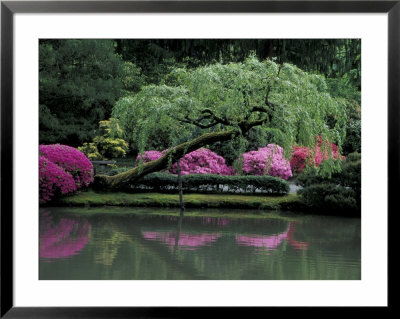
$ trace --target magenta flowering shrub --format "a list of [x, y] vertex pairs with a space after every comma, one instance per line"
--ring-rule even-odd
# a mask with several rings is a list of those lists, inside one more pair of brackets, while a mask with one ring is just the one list
[[39, 200], [42, 204], [48, 201], [54, 196], [67, 194], [75, 191], [84, 186], [88, 186], [93, 180], [93, 166], [89, 159], [80, 151], [72, 147], [58, 144], [51, 145], [39, 145]]
[[[193, 174], [210, 174], [227, 175], [231, 175], [235, 172], [231, 167], [227, 166], [224, 158], [206, 148], [201, 148], [189, 153], [182, 157], [180, 161], [181, 171], [182, 175]], [[172, 165], [170, 172], [172, 173], [177, 174], [177, 163]]]
[[[189, 153], [182, 157], [180, 161], [181, 171], [182, 175], [193, 174], [208, 174], [231, 175], [236, 174], [232, 167], [227, 166], [224, 158], [206, 148], [201, 148]], [[161, 152], [152, 150], [154, 151], [147, 151], [137, 157], [137, 161], [143, 160], [144, 163], [155, 160], [163, 156], [166, 151]], [[169, 171], [174, 174], [177, 174], [177, 163], [174, 163], [171, 167]]]
[[93, 180], [93, 166], [89, 159], [82, 152], [75, 148], [66, 145], [56, 144], [50, 145], [39, 145], [39, 153], [50, 161], [62, 168], [67, 172], [71, 174], [75, 181], [78, 190], [83, 186], [88, 186]]
[[55, 195], [67, 194], [76, 190], [77, 187], [73, 178], [72, 175], [59, 166], [55, 164], [46, 158], [40, 155], [39, 160], [39, 200], [42, 204], [48, 201]]
[[283, 148], [277, 145], [273, 144], [268, 144], [265, 148], [260, 148], [256, 151], [251, 151], [243, 154], [243, 170], [246, 174], [253, 175], [268, 175], [281, 178], [286, 180], [292, 176], [291, 166], [288, 160], [286, 160], [283, 154]]
[[145, 164], [147, 162], [156, 160], [162, 156], [165, 151], [161, 152], [153, 150], [151, 151], [146, 151], [142, 154], [139, 154], [136, 159], [137, 163], [138, 162], [142, 159], [142, 160]]

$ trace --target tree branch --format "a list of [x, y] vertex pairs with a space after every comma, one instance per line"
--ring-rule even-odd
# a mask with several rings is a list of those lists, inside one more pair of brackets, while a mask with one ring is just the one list
[[208, 114], [218, 123], [230, 126], [232, 125], [226, 118], [224, 119], [221, 118], [216, 116], [213, 111], [207, 108], [208, 109], [205, 109], [200, 113], [204, 114]]
[[162, 170], [168, 167], [169, 157], [173, 158], [171, 163], [175, 162], [186, 154], [206, 145], [221, 141], [231, 140], [232, 136], [238, 135], [238, 131], [231, 129], [231, 130], [219, 132], [206, 133], [195, 139], [189, 142], [186, 142], [169, 149], [163, 156], [156, 160], [145, 163], [141, 166], [135, 167], [127, 171], [113, 176], [101, 175], [95, 175], [94, 187], [105, 189], [111, 189], [116, 188], [128, 182], [133, 182], [150, 173]]

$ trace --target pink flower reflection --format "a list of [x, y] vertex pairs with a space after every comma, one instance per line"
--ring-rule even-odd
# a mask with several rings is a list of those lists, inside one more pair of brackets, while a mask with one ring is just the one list
[[307, 249], [308, 243], [294, 240], [293, 237], [295, 231], [295, 227], [293, 223], [289, 223], [287, 230], [285, 232], [275, 235], [268, 236], [256, 235], [237, 235], [236, 240], [239, 245], [256, 247], [259, 248], [264, 248], [268, 250], [276, 250], [283, 240], [287, 240], [292, 247], [297, 250], [302, 250]]
[[66, 258], [76, 255], [84, 248], [89, 241], [89, 235], [91, 227], [87, 220], [80, 223], [72, 219], [63, 218], [56, 226], [51, 223], [51, 216], [48, 215], [40, 217], [45, 219], [42, 220], [39, 238], [40, 238], [39, 257], [51, 259]]
[[293, 223], [289, 223], [289, 231], [287, 234], [287, 235], [286, 239], [291, 246], [296, 250], [306, 250], [308, 246], [308, 244], [307, 242], [299, 241], [293, 239], [295, 231], [295, 224]]
[[164, 243], [168, 246], [172, 247], [176, 245], [181, 249], [186, 250], [194, 250], [200, 247], [209, 245], [217, 240], [221, 235], [220, 233], [196, 234], [182, 233], [178, 234], [174, 232], [152, 232], [142, 232], [143, 237], [148, 240], [153, 240], [160, 241]]

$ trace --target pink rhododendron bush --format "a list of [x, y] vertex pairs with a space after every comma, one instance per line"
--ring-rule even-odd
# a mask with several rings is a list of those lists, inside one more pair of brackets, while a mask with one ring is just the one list
[[[206, 148], [201, 148], [196, 150], [185, 155], [180, 161], [181, 171], [182, 175], [193, 174], [209, 174], [228, 175], [232, 175], [234, 172], [232, 168], [226, 165], [225, 159], [217, 154]], [[172, 173], [177, 174], [177, 163], [172, 165], [170, 170]]]
[[268, 144], [265, 148], [260, 148], [256, 151], [251, 151], [243, 154], [243, 170], [246, 174], [253, 175], [268, 175], [281, 178], [286, 180], [292, 176], [291, 166], [289, 162], [285, 158], [283, 154], [283, 148], [275, 144]]
[[146, 151], [142, 154], [139, 154], [137, 157], [136, 161], [138, 162], [141, 160], [145, 163], [147, 162], [156, 160], [162, 156], [165, 151], [161, 152], [154, 150], [150, 151]]
[[63, 169], [46, 158], [40, 155], [39, 160], [39, 199], [42, 204], [50, 200], [54, 195], [61, 194], [65, 194], [73, 192], [77, 189], [75, 182], [71, 174], [68, 173]]
[[81, 152], [75, 148], [64, 145], [56, 144], [51, 145], [39, 145], [39, 199], [42, 204], [50, 200], [53, 196], [67, 194], [76, 191], [84, 186], [88, 186], [93, 180], [93, 166], [89, 159]]
[[290, 162], [292, 169], [299, 173], [305, 168], [307, 164], [310, 165], [314, 164], [316, 168], [321, 164], [323, 160], [330, 158], [330, 152], [332, 152], [333, 159], [345, 159], [345, 157], [341, 155], [338, 150], [338, 146], [333, 143], [329, 143], [325, 141], [323, 141], [321, 136], [318, 136], [318, 140], [316, 146], [312, 148], [305, 147], [299, 146], [293, 146], [293, 151], [292, 156]]
[[[225, 159], [217, 154], [206, 148], [201, 148], [187, 154], [180, 159], [181, 173], [182, 175], [195, 174], [209, 174], [228, 175], [232, 175], [235, 173], [233, 169], [225, 164]], [[137, 157], [137, 162], [141, 159], [145, 162], [156, 160], [162, 156], [166, 152], [152, 151], [147, 151]], [[169, 171], [174, 174], [177, 174], [177, 163], [174, 163], [171, 167]]]

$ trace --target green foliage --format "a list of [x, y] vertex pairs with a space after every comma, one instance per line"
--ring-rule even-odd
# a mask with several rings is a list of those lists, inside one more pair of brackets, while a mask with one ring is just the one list
[[[168, 77], [168, 85], [152, 85], [144, 87], [137, 95], [125, 97], [118, 101], [113, 109], [112, 116], [119, 119], [125, 134], [125, 138], [139, 152], [143, 152], [145, 148], [159, 150], [171, 147], [182, 141], [190, 140], [205, 132], [218, 131], [228, 128], [236, 130], [239, 136], [248, 134], [250, 142], [253, 134], [254, 145], [262, 144], [269, 139], [279, 139], [286, 145], [297, 143], [304, 145], [313, 145], [315, 136], [321, 135], [326, 139], [341, 145], [344, 137], [347, 118], [343, 99], [333, 99], [329, 94], [327, 86], [323, 77], [305, 72], [290, 64], [278, 64], [271, 60], [259, 61], [255, 56], [250, 56], [243, 63], [215, 64], [193, 69], [181, 68], [173, 70]], [[251, 127], [261, 125], [266, 131], [262, 141], [254, 133], [249, 131]], [[246, 150], [244, 143], [239, 143], [242, 152]], [[332, 126], [327, 125], [327, 118], [331, 119]], [[157, 147], [153, 147], [152, 143], [157, 143]], [[230, 148], [236, 148], [236, 144]]]
[[349, 162], [356, 162], [361, 160], [361, 154], [358, 152], [354, 152], [349, 154], [348, 154], [346, 158], [346, 161]]
[[[209, 193], [221, 192], [228, 193], [246, 193], [259, 194], [261, 193], [273, 195], [286, 195], [289, 191], [289, 184], [284, 180], [270, 176], [228, 176], [199, 174], [182, 175], [182, 188], [184, 191], [200, 193], [204, 192]], [[141, 180], [136, 183], [129, 183], [124, 185], [122, 189], [136, 192], [140, 191], [171, 192], [176, 192], [178, 189], [178, 179], [177, 175], [165, 173], [152, 173], [145, 176]], [[113, 169], [108, 174], [114, 174], [122, 171], [125, 169]]]
[[[319, 168], [313, 167], [309, 167], [304, 170], [297, 176], [296, 180], [296, 184], [305, 187], [315, 184], [320, 183], [329, 183], [340, 184], [347, 187], [353, 187], [356, 183], [360, 189], [361, 185], [361, 153], [350, 153], [346, 158], [346, 160], [341, 162], [340, 167], [340, 172], [333, 173], [330, 178], [322, 176], [318, 173]], [[321, 165], [324, 165], [324, 161]]]
[[333, 97], [343, 98], [346, 105], [346, 110], [348, 121], [346, 128], [346, 137], [343, 144], [342, 151], [344, 155], [354, 152], [361, 152], [361, 92], [359, 89], [360, 84], [355, 83], [355, 75], [356, 70], [351, 70], [351, 71], [338, 78], [333, 78], [327, 79], [330, 93]]
[[90, 160], [104, 160], [110, 158], [117, 158], [124, 157], [128, 150], [128, 143], [123, 139], [119, 137], [122, 136], [123, 132], [119, 125], [117, 120], [113, 118], [108, 119], [110, 120], [100, 121], [99, 124], [99, 132], [100, 136], [94, 137], [93, 142], [89, 143], [84, 143], [82, 147], [77, 148], [82, 151]]
[[190, 131], [181, 126], [177, 125], [176, 120], [168, 116], [164, 109], [163, 103], [167, 103], [166, 99], [161, 96], [159, 97], [154, 88], [154, 96], [151, 88], [147, 87], [134, 96], [128, 96], [121, 99], [115, 104], [112, 112], [112, 116], [118, 119], [124, 132], [123, 137], [129, 144], [130, 149], [136, 154], [144, 150], [144, 147], [149, 150], [157, 150], [161, 151], [171, 146], [173, 140], [178, 140], [179, 137], [190, 134]]
[[320, 175], [315, 168], [309, 168], [305, 170], [297, 176], [296, 183], [304, 187], [298, 192], [304, 199], [307, 204], [311, 207], [326, 210], [330, 212], [334, 210], [355, 211], [359, 211], [361, 206], [361, 154], [357, 153], [352, 153], [347, 156], [345, 161], [341, 163], [341, 171], [336, 173], [332, 174], [331, 178], [327, 178]]
[[343, 154], [347, 154], [355, 152], [361, 152], [361, 120], [352, 120], [354, 119], [350, 120], [346, 128], [346, 138], [342, 148], [343, 150]]
[[133, 92], [137, 92], [144, 86], [146, 82], [145, 75], [142, 74], [141, 69], [131, 62], [125, 62], [123, 66], [123, 75], [121, 80], [122, 82], [125, 95], [131, 94]]
[[90, 143], [84, 143], [82, 144], [84, 145], [77, 148], [84, 153], [91, 161], [98, 160], [102, 160], [103, 158], [103, 157], [99, 152], [96, 144], [92, 142]]
[[93, 140], [93, 142], [96, 146], [103, 158], [104, 159], [116, 158], [123, 157], [125, 156], [127, 151], [128, 151], [128, 145], [126, 141], [120, 138], [115, 138], [100, 136], [96, 136]]
[[327, 213], [327, 214], [331, 213], [340, 214], [341, 212], [356, 211], [357, 209], [357, 204], [355, 198], [355, 192], [351, 189], [339, 185], [327, 184], [316, 184], [300, 190], [299, 189], [298, 194], [301, 195], [307, 205], [313, 208], [318, 210], [319, 214]]
[[350, 72], [346, 73], [342, 76], [337, 78], [328, 78], [327, 81], [330, 93], [334, 97], [339, 97], [355, 101], [359, 106], [361, 103], [361, 92], [359, 89], [359, 84], [354, 82], [358, 81], [354, 76], [355, 70], [350, 70]]
[[115, 55], [113, 41], [109, 40], [40, 40], [39, 47], [39, 97], [40, 111], [39, 115], [40, 143], [66, 143], [70, 145], [79, 145], [93, 137], [95, 133], [98, 121], [108, 117], [114, 104], [119, 98], [121, 94], [122, 85], [121, 81], [124, 73], [124, 63], [119, 55]]

